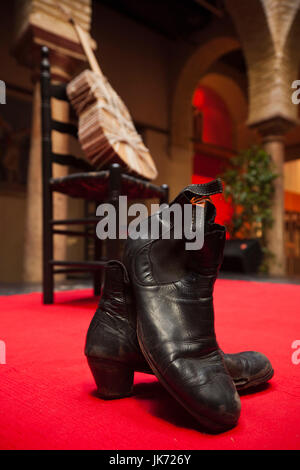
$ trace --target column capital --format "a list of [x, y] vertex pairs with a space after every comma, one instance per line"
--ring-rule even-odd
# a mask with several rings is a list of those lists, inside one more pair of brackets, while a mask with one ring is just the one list
[[293, 120], [280, 115], [277, 115], [265, 120], [254, 122], [248, 122], [248, 126], [253, 129], [257, 130], [264, 142], [273, 141], [284, 140], [284, 136], [286, 135], [288, 131], [299, 124], [299, 120]]
[[[62, 13], [58, 13], [57, 6], [45, 0], [25, 0], [16, 15], [16, 32], [12, 50], [13, 54], [21, 65], [32, 69], [34, 80], [41, 61], [41, 46], [47, 46], [50, 53], [50, 57], [52, 77], [55, 80], [67, 82], [80, 69], [87, 60], [74, 28], [63, 15]], [[88, 32], [90, 28], [91, 16], [92, 12], [90, 0], [73, 0], [71, 5], [65, 0], [60, 0], [61, 4], [69, 9], [82, 29]], [[94, 50], [97, 46], [95, 41], [91, 39], [91, 45]], [[83, 11], [79, 16], [78, 11]]]

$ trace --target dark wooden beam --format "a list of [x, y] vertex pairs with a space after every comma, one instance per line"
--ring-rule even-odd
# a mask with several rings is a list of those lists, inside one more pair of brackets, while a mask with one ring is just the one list
[[210, 4], [208, 1], [204, 0], [195, 0], [198, 4], [220, 18], [223, 17], [224, 13], [222, 10]]

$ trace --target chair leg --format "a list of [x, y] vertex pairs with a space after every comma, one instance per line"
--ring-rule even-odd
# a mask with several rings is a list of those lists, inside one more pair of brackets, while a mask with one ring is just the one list
[[43, 242], [43, 304], [54, 304], [54, 277], [53, 266], [49, 263], [53, 258], [53, 236], [52, 229], [47, 222], [46, 216], [44, 213]]
[[54, 304], [54, 276], [53, 267], [50, 263], [53, 258], [53, 236], [52, 228], [49, 223], [52, 217], [52, 196], [44, 199], [44, 208], [46, 207], [43, 212], [43, 304]]
[[44, 271], [43, 284], [43, 303], [46, 304], [53, 304], [54, 302], [54, 278], [53, 271], [52, 267], [48, 264], [48, 265]]
[[164, 193], [160, 200], [160, 204], [169, 204], [169, 186], [167, 184], [163, 184], [161, 187]]
[[115, 163], [110, 166], [109, 191], [109, 202], [115, 207], [116, 213], [116, 234], [117, 238], [113, 240], [107, 239], [107, 258], [113, 260], [119, 260], [121, 257], [121, 243], [118, 237], [119, 229], [119, 197], [121, 194], [121, 176], [122, 170], [120, 164]]
[[49, 49], [44, 47], [42, 50], [41, 75], [41, 113], [42, 135], [42, 188], [43, 194], [42, 198], [43, 202], [43, 264], [43, 300], [44, 304], [53, 304], [54, 278], [53, 267], [50, 263], [53, 258], [53, 234], [50, 222], [53, 217], [53, 198], [49, 182], [49, 180], [52, 176], [52, 159], [51, 130], [51, 102], [50, 98], [51, 76], [49, 58]]
[[[94, 272], [94, 295], [98, 297], [101, 293], [102, 279], [103, 270], [98, 270]], [[95, 240], [94, 255], [95, 262], [101, 259], [102, 255], [102, 245], [101, 241], [97, 237]]]

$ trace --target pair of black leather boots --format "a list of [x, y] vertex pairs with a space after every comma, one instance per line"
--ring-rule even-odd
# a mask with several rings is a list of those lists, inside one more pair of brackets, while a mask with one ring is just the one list
[[[225, 239], [225, 228], [215, 223], [215, 208], [210, 199], [213, 194], [222, 192], [222, 184], [218, 179], [203, 185], [190, 185], [182, 191], [166, 210], [172, 210], [173, 204], [185, 205], [192, 204], [192, 211], [196, 206], [195, 201], [205, 206], [204, 227], [204, 244], [200, 250], [187, 250], [185, 237], [176, 238], [174, 220], [162, 217], [162, 212], [157, 212], [145, 223], [140, 225], [140, 238], [134, 240], [129, 238], [125, 246], [123, 264], [117, 261], [109, 263], [103, 292], [99, 306], [92, 320], [87, 335], [85, 352], [101, 398], [108, 399], [125, 397], [131, 395], [135, 371], [153, 373], [167, 390], [189, 413], [195, 417], [207, 432], [221, 432], [236, 426], [240, 413], [240, 399], [237, 391], [262, 384], [272, 378], [273, 370], [268, 359], [261, 353], [250, 351], [234, 354], [223, 354], [218, 345], [214, 329], [213, 290], [218, 271], [222, 261]], [[159, 227], [159, 237], [151, 238], [149, 221]], [[191, 225], [199, 223], [197, 217], [191, 217]]]

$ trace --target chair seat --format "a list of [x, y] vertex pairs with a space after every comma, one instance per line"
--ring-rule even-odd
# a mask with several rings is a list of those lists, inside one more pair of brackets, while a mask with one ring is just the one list
[[[50, 178], [50, 186], [53, 191], [65, 194], [72, 197], [93, 201], [97, 201], [101, 202], [107, 198], [109, 189], [109, 171], [105, 170], [103, 171], [71, 174], [63, 177], [55, 178]], [[121, 195], [125, 195], [130, 199], [146, 199], [159, 198], [162, 196], [163, 192], [162, 188], [142, 179], [126, 174], [121, 174]]]

